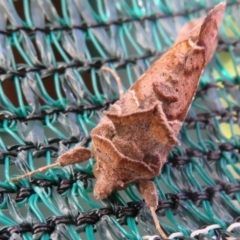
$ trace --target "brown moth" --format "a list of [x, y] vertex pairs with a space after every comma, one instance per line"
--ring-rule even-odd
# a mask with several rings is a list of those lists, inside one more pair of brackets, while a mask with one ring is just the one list
[[93, 129], [91, 133], [92, 141], [92, 150], [82, 147], [74, 148], [59, 157], [56, 163], [39, 169], [16, 178], [12, 178], [13, 181], [24, 177], [28, 177], [34, 174], [55, 166], [64, 166], [85, 161], [91, 157], [95, 159], [94, 174], [97, 180], [94, 190], [94, 196], [98, 199], [105, 199], [115, 190], [125, 189], [131, 182], [136, 182], [145, 201], [152, 214], [157, 229], [162, 237], [167, 238], [159, 224], [155, 211], [158, 204], [158, 196], [156, 187], [151, 179], [159, 175], [163, 165], [166, 161], [167, 155], [174, 145], [179, 144], [177, 137], [195, 94], [197, 89], [200, 78], [204, 68], [210, 59], [215, 49], [216, 40], [218, 32], [223, 16], [225, 8], [225, 3], [220, 3], [188, 34], [179, 41], [168, 51], [139, 79], [135, 83], [116, 103], [112, 105], [100, 122], [97, 127]]

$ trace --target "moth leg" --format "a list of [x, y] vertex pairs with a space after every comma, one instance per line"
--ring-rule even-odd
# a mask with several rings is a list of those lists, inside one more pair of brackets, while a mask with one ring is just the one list
[[27, 178], [32, 176], [33, 175], [37, 173], [42, 172], [51, 168], [59, 166], [59, 164], [57, 161], [56, 163], [46, 166], [40, 168], [36, 170], [29, 172], [26, 173], [17, 177], [11, 178], [10, 181], [14, 182], [12, 181], [16, 181], [19, 180], [23, 178]]
[[[96, 199], [104, 199], [108, 197], [116, 188], [118, 184], [118, 178], [116, 174], [111, 173], [111, 171], [103, 172], [98, 170], [98, 164], [97, 162], [94, 166], [93, 172], [97, 180], [95, 185], [94, 188], [93, 194]], [[104, 167], [101, 169], [105, 169], [107, 167]]]
[[80, 163], [89, 159], [90, 157], [91, 159], [91, 152], [88, 148], [82, 147], [77, 147], [68, 151], [60, 156], [59, 157], [56, 162], [47, 166], [42, 167], [38, 169], [19, 176], [14, 178], [11, 178], [10, 181], [15, 181], [19, 180], [23, 178], [29, 177], [37, 173], [42, 172], [54, 167], [61, 166], [63, 167], [64, 166]]
[[143, 181], [139, 181], [139, 186], [140, 192], [144, 199], [148, 207], [151, 212], [154, 222], [155, 226], [159, 233], [162, 238], [166, 239], [167, 237], [163, 230], [162, 229], [157, 218], [155, 211], [157, 209], [158, 203], [158, 199], [157, 190], [154, 183], [151, 181], [145, 180]]
[[104, 66], [100, 68], [103, 69], [101, 70], [107, 71], [112, 74], [116, 81], [118, 86], [120, 98], [123, 96], [124, 92], [122, 86], [121, 80], [117, 73], [112, 69], [108, 67]]

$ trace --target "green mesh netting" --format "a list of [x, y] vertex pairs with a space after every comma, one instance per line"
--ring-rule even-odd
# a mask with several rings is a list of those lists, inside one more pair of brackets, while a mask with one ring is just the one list
[[[58, 155], [80, 143], [90, 147], [90, 131], [98, 123], [104, 109], [119, 98], [118, 89], [113, 76], [99, 69], [104, 65], [116, 70], [122, 80], [125, 91], [165, 51], [172, 45], [180, 27], [190, 20], [205, 15], [219, 0], [176, 0], [172, 1], [156, 0], [37, 0], [0, 0], [0, 165], [0, 239], [105, 239], [157, 239], [152, 219], [134, 183], [126, 191], [115, 192], [105, 201], [98, 201], [93, 198], [92, 192], [95, 181], [92, 172], [94, 158], [82, 164], [49, 170], [45, 173], [37, 174], [30, 179], [23, 179], [15, 183], [9, 182], [10, 178], [54, 162]], [[235, 239], [240, 239], [240, 167], [239, 163], [240, 141], [240, 95], [239, 86], [240, 44], [240, 1], [228, 0], [224, 21], [220, 31], [219, 45], [213, 59], [203, 74], [197, 95], [180, 134], [181, 146], [172, 150], [160, 176], [155, 179], [159, 194], [159, 206], [157, 211], [161, 224], [171, 239], [227, 239], [228, 235]]]

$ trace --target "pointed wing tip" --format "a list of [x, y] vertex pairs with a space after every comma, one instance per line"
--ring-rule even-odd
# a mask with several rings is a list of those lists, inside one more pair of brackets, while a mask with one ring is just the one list
[[226, 6], [226, 2], [222, 2], [218, 4], [210, 11], [210, 13], [213, 12], [221, 11], [222, 13], [223, 14], [225, 10]]
[[226, 7], [226, 2], [221, 2], [215, 6], [209, 13], [210, 14], [214, 12], [220, 11], [224, 12]]
[[216, 21], [217, 25], [217, 28], [219, 28], [221, 24], [225, 10], [226, 6], [226, 2], [222, 2], [217, 5], [210, 11], [205, 19], [205, 21], [213, 20]]
[[224, 10], [226, 6], [226, 2], [222, 2], [218, 4], [218, 6], [217, 4], [215, 8], [219, 7], [220, 8], [224, 8]]
[[201, 46], [205, 48], [206, 62], [208, 62], [215, 50], [217, 43], [218, 36], [218, 32], [222, 22], [226, 5], [226, 2], [222, 2], [217, 5], [208, 13], [201, 26], [200, 31], [198, 37], [197, 45]]

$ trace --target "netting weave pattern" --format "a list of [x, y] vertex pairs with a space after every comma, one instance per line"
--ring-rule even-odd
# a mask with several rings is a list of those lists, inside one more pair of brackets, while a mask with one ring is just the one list
[[[157, 235], [151, 216], [134, 183], [124, 191], [114, 192], [111, 197], [103, 201], [97, 201], [92, 194], [95, 181], [92, 170], [95, 161], [91, 159], [83, 164], [53, 169], [13, 183], [9, 181], [11, 177], [19, 175], [54, 162], [60, 154], [80, 143], [90, 147], [91, 143], [90, 132], [97, 124], [102, 116], [102, 111], [119, 98], [117, 85], [113, 77], [99, 68], [106, 65], [114, 70], [120, 75], [125, 91], [172, 45], [180, 28], [190, 20], [205, 15], [219, 0], [166, 1], [162, 0], [91, 0], [45, 0], [0, 0], [0, 7], [0, 201], [0, 240], [15, 239], [150, 239], [149, 235]], [[181, 146], [175, 147], [170, 154], [161, 174], [154, 180], [159, 192], [159, 205], [157, 211], [161, 224], [171, 239], [225, 239], [229, 236], [240, 240], [240, 90], [240, 1], [228, 0], [223, 24], [221, 28], [217, 50], [211, 62], [204, 72], [197, 94], [185, 122], [180, 135]]]

